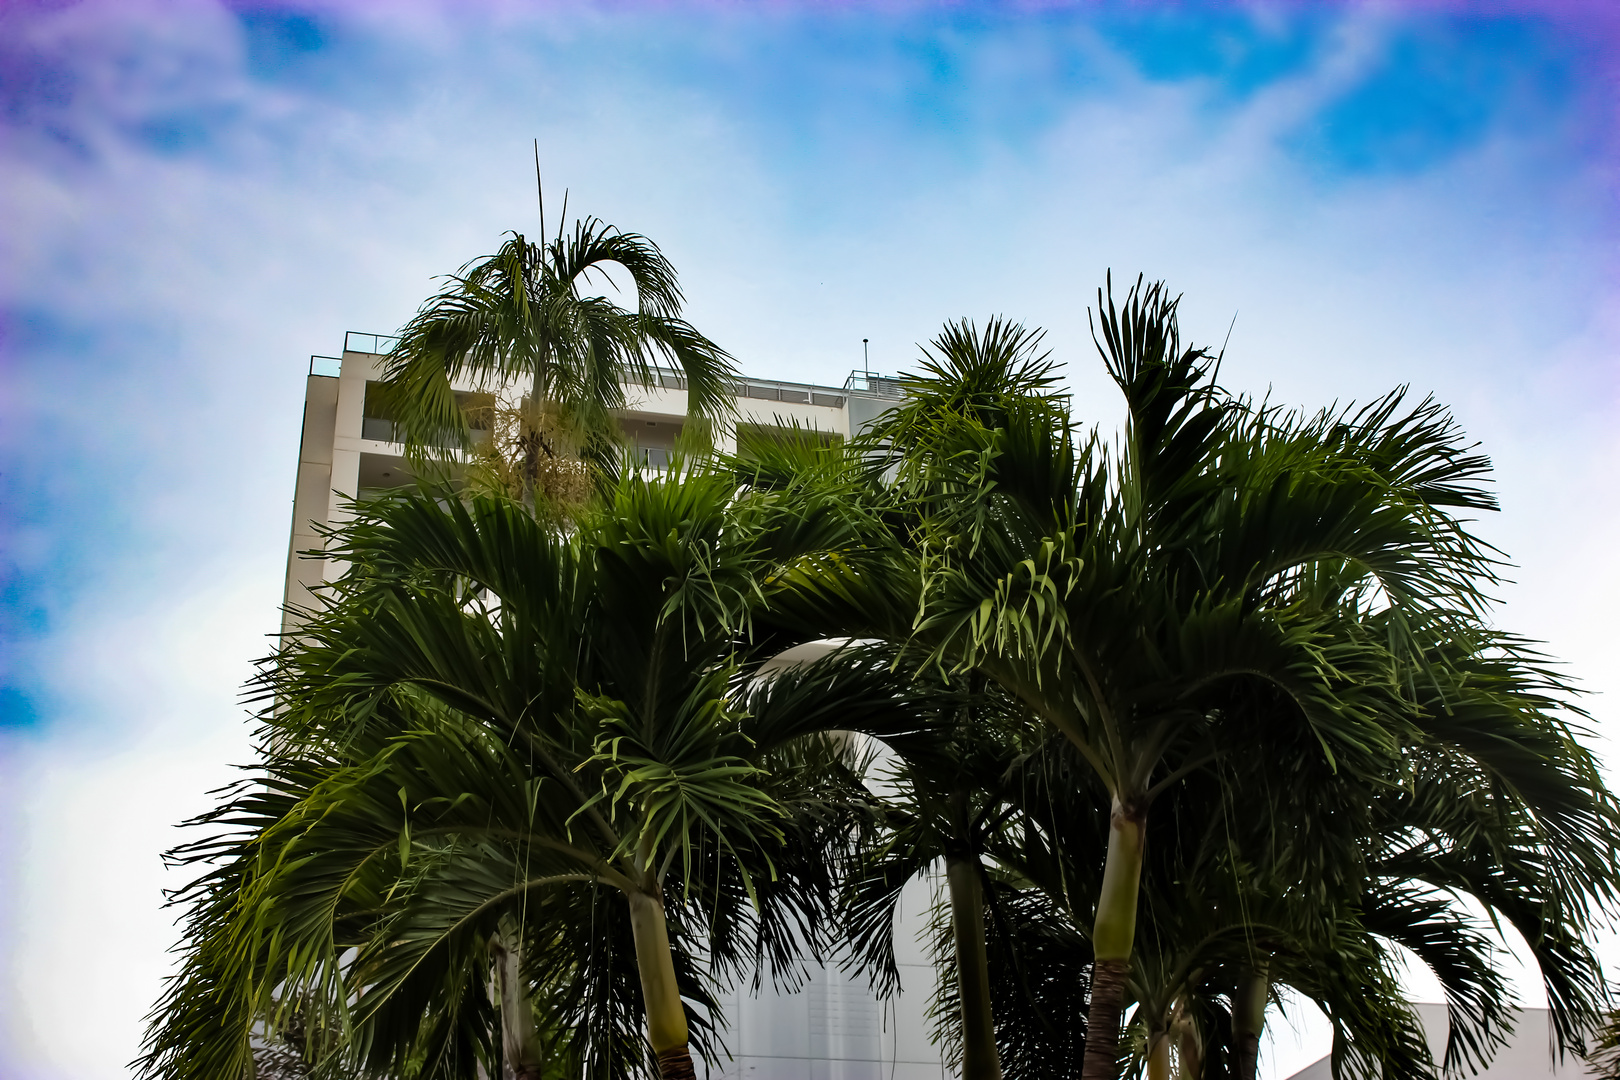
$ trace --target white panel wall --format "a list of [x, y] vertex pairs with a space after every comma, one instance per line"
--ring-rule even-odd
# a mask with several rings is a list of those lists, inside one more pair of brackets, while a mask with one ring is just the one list
[[[1528, 1009], [1517, 1012], [1515, 1029], [1507, 1045], [1500, 1050], [1487, 1069], [1473, 1075], [1476, 1080], [1574, 1080], [1596, 1076], [1596, 1071], [1578, 1059], [1572, 1057], [1560, 1062], [1554, 1057], [1549, 1012], [1545, 1009]], [[1414, 1007], [1422, 1024], [1427, 1043], [1436, 1062], [1443, 1060], [1448, 1024], [1445, 1006], [1432, 1003], [1418, 1003]], [[1331, 1057], [1326, 1056], [1291, 1076], [1287, 1080], [1332, 1080]]]
[[936, 980], [926, 952], [927, 916], [936, 886], [931, 879], [919, 879], [909, 884], [902, 897], [896, 953], [901, 969], [901, 993], [887, 1001], [876, 1000], [863, 976], [851, 976], [836, 968], [812, 966], [808, 983], [796, 992], [782, 992], [765, 985], [757, 996], [745, 989], [720, 999], [728, 1024], [725, 1039], [733, 1057], [711, 1075], [717, 1080], [936, 1080], [957, 1075], [943, 1065], [939, 1049], [930, 1043], [926, 1010]]

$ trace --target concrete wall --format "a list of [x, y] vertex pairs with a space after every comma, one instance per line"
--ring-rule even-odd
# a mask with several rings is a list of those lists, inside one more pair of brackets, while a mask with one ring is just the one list
[[780, 992], [766, 985], [757, 996], [744, 989], [720, 998], [729, 1026], [724, 1037], [733, 1057], [709, 1075], [716, 1080], [937, 1080], [958, 1075], [943, 1064], [939, 1048], [930, 1043], [926, 1011], [936, 979], [926, 948], [927, 916], [940, 886], [934, 879], [915, 879], [902, 894], [900, 927], [895, 944], [903, 991], [888, 1001], [877, 1001], [863, 978], [850, 976], [834, 967], [810, 966], [807, 984], [795, 993]]
[[303, 607], [310, 605], [313, 599], [308, 587], [321, 581], [323, 564], [319, 560], [301, 557], [300, 553], [320, 549], [323, 543], [314, 528], [328, 522], [339, 379], [311, 374], [306, 381], [306, 399], [294, 496], [288, 562], [283, 602], [283, 634], [290, 630], [292, 620], [285, 610], [288, 606]]
[[[1567, 1058], [1560, 1063], [1555, 1059], [1549, 1015], [1547, 1009], [1525, 1009], [1518, 1013], [1515, 1030], [1508, 1044], [1499, 1051], [1488, 1068], [1472, 1075], [1477, 1080], [1572, 1080], [1594, 1076], [1595, 1072], [1579, 1059]], [[1442, 1062], [1449, 1025], [1444, 1004], [1418, 1003], [1415, 1007], [1432, 1054], [1437, 1062]], [[1291, 1076], [1288, 1080], [1332, 1080], [1331, 1057], [1325, 1056]]]

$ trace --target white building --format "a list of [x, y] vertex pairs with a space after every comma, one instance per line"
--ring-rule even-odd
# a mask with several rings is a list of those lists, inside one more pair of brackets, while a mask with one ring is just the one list
[[[1594, 1076], [1596, 1071], [1579, 1058], [1569, 1057], [1560, 1062], [1556, 1058], [1549, 1012], [1543, 1008], [1518, 1010], [1515, 1019], [1515, 1029], [1507, 1044], [1499, 1050], [1488, 1068], [1473, 1075], [1476, 1080], [1580, 1080]], [[1414, 1007], [1435, 1061], [1443, 1060], [1448, 1024], [1445, 1005], [1432, 1003], [1416, 1003]], [[1330, 1054], [1291, 1075], [1287, 1080], [1333, 1080]]]
[[[380, 414], [375, 393], [367, 390], [381, 379], [383, 351], [395, 340], [384, 335], [346, 333], [342, 357], [313, 356], [309, 369], [284, 602], [301, 607], [309, 601], [308, 587], [336, 569], [316, 560], [299, 558], [297, 553], [321, 547], [316, 527], [340, 522], [343, 504], [363, 492], [403, 485], [410, 480], [402, 444], [395, 442], [394, 423]], [[896, 380], [855, 372], [842, 388], [760, 379], [743, 378], [735, 387], [736, 422], [718, 433], [722, 449], [735, 450], [738, 438], [756, 431], [793, 425], [847, 439], [899, 399]], [[658, 388], [633, 388], [630, 407], [621, 413], [621, 422], [629, 443], [641, 450], [652, 467], [663, 465], [687, 417], [687, 396], [683, 378], [667, 374]]]
[[[937, 1080], [951, 1074], [931, 1040], [925, 1012], [936, 979], [923, 945], [914, 939], [896, 942], [904, 993], [880, 1004], [860, 981], [835, 970], [813, 968], [807, 983], [797, 994], [778, 994], [767, 987], [756, 997], [744, 989], [721, 1000], [729, 1022], [724, 1036], [733, 1060], [716, 1075], [732, 1080]], [[322, 547], [317, 528], [341, 521], [343, 504], [361, 494], [407, 483], [411, 475], [391, 420], [382, 416], [367, 388], [380, 380], [384, 351], [393, 339], [378, 335], [349, 333], [341, 357], [312, 357], [308, 376], [284, 598], [287, 605], [309, 605], [309, 587], [342, 568], [298, 554]], [[894, 380], [855, 373], [842, 388], [749, 378], [736, 384], [736, 422], [718, 434], [722, 449], [735, 449], [739, 432], [792, 425], [847, 439], [899, 399]], [[664, 463], [686, 418], [687, 395], [681, 379], [669, 375], [658, 388], [636, 389], [620, 418], [629, 443], [642, 449], [651, 468]], [[930, 882], [918, 881], [903, 896], [904, 925], [921, 930], [934, 899]]]

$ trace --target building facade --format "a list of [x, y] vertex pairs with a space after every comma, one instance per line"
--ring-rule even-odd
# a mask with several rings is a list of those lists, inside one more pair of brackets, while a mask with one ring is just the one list
[[[342, 569], [298, 554], [320, 549], [319, 527], [341, 523], [344, 504], [360, 495], [410, 483], [411, 473], [392, 421], [382, 413], [375, 390], [392, 337], [350, 332], [340, 357], [313, 356], [308, 373], [284, 604], [296, 608], [310, 602], [309, 587]], [[741, 440], [791, 426], [847, 440], [897, 401], [900, 393], [897, 380], [855, 372], [842, 388], [760, 379], [741, 379], [734, 385], [735, 419], [717, 434], [721, 449], [733, 451]], [[619, 417], [627, 442], [650, 468], [664, 468], [686, 421], [687, 397], [684, 380], [676, 373], [662, 373], [659, 387], [632, 388], [630, 405]], [[456, 390], [471, 393], [479, 388], [469, 385]]]
[[[1554, 1050], [1554, 1040], [1550, 1014], [1546, 1008], [1529, 1008], [1516, 1011], [1514, 1031], [1486, 1069], [1472, 1075], [1475, 1080], [1588, 1080], [1597, 1075], [1596, 1070], [1579, 1058], [1569, 1057], [1560, 1060]], [[1434, 1061], [1442, 1062], [1449, 1028], [1446, 1008], [1443, 1004], [1419, 1002], [1414, 1007]], [[1325, 1056], [1290, 1076], [1286, 1080], [1333, 1080], [1331, 1054]]]

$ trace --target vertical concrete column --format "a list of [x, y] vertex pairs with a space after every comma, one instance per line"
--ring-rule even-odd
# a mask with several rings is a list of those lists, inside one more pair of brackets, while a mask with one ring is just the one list
[[329, 520], [334, 431], [339, 383], [337, 378], [311, 374], [306, 381], [306, 396], [293, 508], [283, 603], [283, 633], [289, 632], [296, 622], [286, 608], [308, 606], [313, 599], [309, 589], [322, 579], [321, 562], [302, 554], [322, 547], [322, 542], [317, 530]]
[[[350, 519], [344, 504], [357, 497], [367, 380], [375, 376], [377, 356], [346, 351], [343, 356], [336, 401], [327, 523], [336, 528]], [[325, 580], [336, 580], [347, 568], [346, 563], [327, 561], [324, 565]]]

